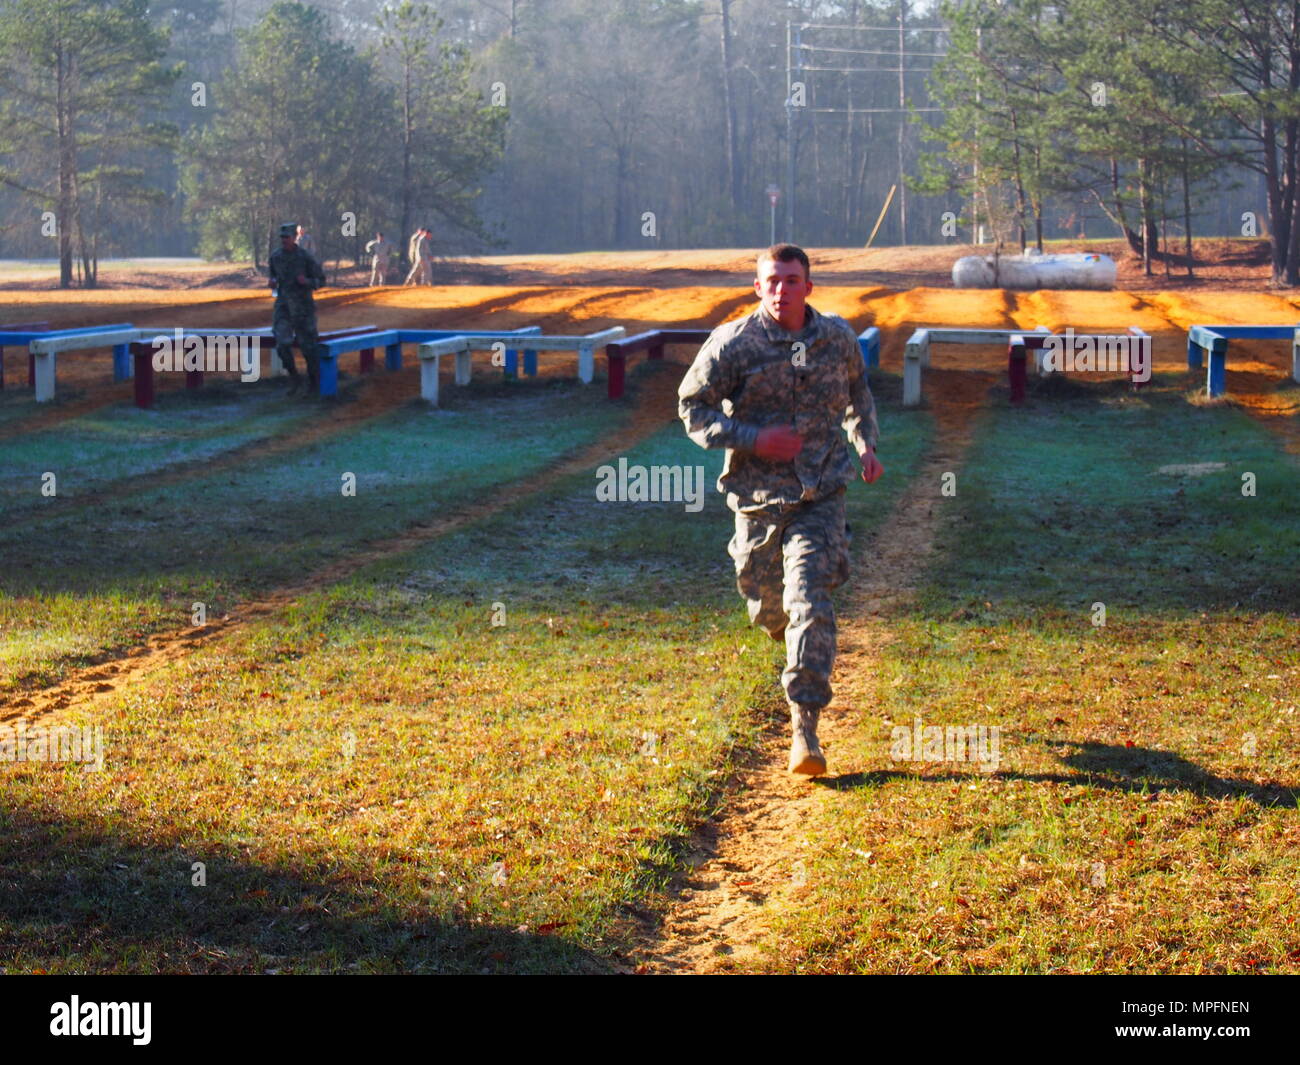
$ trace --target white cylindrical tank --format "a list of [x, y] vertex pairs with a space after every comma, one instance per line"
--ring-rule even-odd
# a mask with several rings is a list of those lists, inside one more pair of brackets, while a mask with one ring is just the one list
[[1117, 281], [1117, 268], [1113, 259], [1106, 255], [1097, 253], [1078, 253], [1043, 255], [1033, 251], [1021, 256], [969, 256], [958, 259], [954, 264], [952, 272], [954, 286], [960, 288], [998, 288], [1027, 290], [1042, 289], [1112, 289]]

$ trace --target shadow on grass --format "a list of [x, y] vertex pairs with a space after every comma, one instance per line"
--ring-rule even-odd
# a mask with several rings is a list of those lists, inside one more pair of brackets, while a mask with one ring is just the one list
[[1131, 793], [1187, 792], [1205, 798], [1247, 798], [1262, 807], [1296, 808], [1300, 785], [1262, 786], [1243, 779], [1217, 776], [1172, 752], [1137, 746], [1131, 747], [1085, 741], [1043, 740], [1036, 742], [1059, 751], [1060, 763], [1077, 771], [1073, 773], [1024, 773], [1002, 770], [987, 774], [975, 769], [966, 772], [920, 773], [903, 770], [883, 770], [817, 778], [818, 785], [840, 792], [878, 786], [893, 780], [917, 780], [940, 784], [968, 780], [1015, 780], [1085, 786], [1101, 790]]
[[[609, 973], [613, 964], [559, 936], [479, 921], [470, 902], [455, 920], [427, 905], [396, 906], [382, 882], [359, 886], [322, 873], [259, 865], [210, 843], [187, 849], [140, 845], [38, 811], [11, 808], [0, 815], [0, 956], [11, 973], [33, 968], [49, 971], [208, 973], [308, 972]], [[192, 886], [192, 861], [205, 862], [207, 886]]]

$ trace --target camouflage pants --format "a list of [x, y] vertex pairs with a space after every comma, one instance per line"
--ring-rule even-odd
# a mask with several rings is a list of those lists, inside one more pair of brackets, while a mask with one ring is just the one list
[[738, 590], [746, 598], [750, 620], [778, 640], [784, 635], [787, 654], [782, 680], [789, 701], [811, 708], [823, 708], [831, 699], [830, 678], [836, 654], [836, 624], [830, 593], [846, 581], [849, 574], [849, 550], [845, 519], [844, 490], [822, 500], [798, 506], [778, 515], [736, 514], [735, 533], [727, 548], [736, 565]]
[[309, 378], [314, 387], [319, 381], [319, 342], [315, 309], [294, 307], [277, 301], [274, 311], [272, 331], [276, 342], [276, 351], [285, 369], [292, 375], [296, 374], [292, 349], [295, 337], [301, 349]]

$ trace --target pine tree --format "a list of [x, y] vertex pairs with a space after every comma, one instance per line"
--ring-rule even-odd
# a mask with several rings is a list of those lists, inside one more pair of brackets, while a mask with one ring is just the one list
[[87, 288], [96, 284], [99, 235], [109, 199], [116, 204], [154, 199], [163, 194], [145, 184], [143, 168], [134, 161], [147, 151], [170, 148], [175, 142], [175, 129], [154, 119], [180, 69], [163, 65], [167, 36], [150, 24], [146, 0], [14, 0], [0, 8], [0, 150], [12, 160], [0, 168], [0, 181], [34, 199], [41, 207], [53, 211], [58, 240], [61, 288], [73, 285], [74, 241]]

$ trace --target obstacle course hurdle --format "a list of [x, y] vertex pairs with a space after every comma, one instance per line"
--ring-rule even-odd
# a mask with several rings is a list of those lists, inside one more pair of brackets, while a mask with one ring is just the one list
[[918, 405], [921, 400], [921, 369], [930, 365], [930, 346], [936, 343], [961, 344], [994, 344], [1009, 343], [1012, 337], [1021, 337], [1027, 334], [1049, 334], [1047, 327], [1039, 325], [1032, 330], [1014, 329], [978, 329], [923, 327], [916, 329], [904, 346], [904, 374], [903, 405], [908, 406]]
[[[689, 329], [666, 329], [649, 331], [606, 345], [606, 354], [608, 369], [608, 395], [610, 399], [619, 399], [624, 394], [627, 357], [645, 350], [648, 359], [662, 359], [665, 345], [671, 343], [703, 344], [713, 330], [706, 328]], [[858, 342], [865, 369], [879, 366], [880, 329], [871, 325], [859, 335]]]
[[[34, 365], [34, 383], [37, 402], [48, 402], [54, 398], [56, 387], [56, 356], [60, 351], [85, 350], [106, 347], [113, 347], [113, 372], [115, 382], [135, 377], [135, 405], [145, 410], [152, 407], [154, 399], [153, 341], [160, 336], [174, 338], [179, 330], [181, 338], [252, 337], [256, 344], [260, 361], [263, 342], [271, 339], [270, 328], [206, 328], [182, 327], [141, 329], [128, 324], [90, 327], [84, 329], [41, 333], [33, 331], [0, 331], [0, 344], [27, 341]], [[325, 333], [323, 339], [373, 332], [375, 326], [364, 326]], [[186, 387], [192, 389], [202, 387], [204, 370], [186, 371]], [[273, 347], [270, 360], [275, 364]]]
[[[321, 367], [320, 391], [322, 395], [334, 395], [337, 391], [337, 364], [339, 355], [353, 351], [361, 351], [361, 373], [373, 371], [375, 349], [382, 347], [385, 351], [385, 365], [390, 370], [400, 370], [402, 363], [402, 345], [406, 343], [420, 344], [459, 336], [491, 338], [495, 342], [506, 343], [541, 334], [541, 326], [529, 326], [513, 331], [497, 332], [447, 329], [441, 330], [378, 330], [367, 326], [368, 331], [342, 339], [323, 342], [320, 349]], [[506, 376], [513, 376], [517, 370], [518, 352], [516, 348], [507, 348], [505, 355]], [[536, 350], [526, 349], [524, 353], [524, 371], [531, 376], [536, 376]], [[468, 362], [463, 370], [459, 359], [457, 365], [457, 384], [468, 384]]]
[[[1100, 353], [1108, 357], [1111, 353], [1126, 352], [1134, 341], [1146, 341], [1148, 359], [1152, 358], [1149, 334], [1136, 326], [1130, 327], [1122, 334], [1105, 334], [1083, 333], [1053, 334], [1043, 331], [1011, 337], [1008, 346], [1008, 371], [1012, 403], [1023, 403], [1025, 396], [1028, 352], [1034, 352], [1035, 372], [1040, 376], [1049, 376], [1053, 371], [1048, 367], [1044, 352], [1051, 337], [1057, 335], [1086, 340], [1100, 349]], [[1125, 373], [1133, 370], [1131, 359], [1126, 359]], [[1145, 382], [1133, 381], [1133, 388], [1139, 387]]]
[[1006, 343], [1008, 347], [1008, 375], [1013, 403], [1023, 402], [1027, 373], [1028, 352], [1034, 352], [1036, 374], [1047, 374], [1042, 350], [1050, 337], [1068, 335], [1105, 346], [1142, 340], [1150, 341], [1149, 335], [1139, 328], [1130, 326], [1123, 334], [1072, 332], [1068, 334], [1055, 333], [1040, 324], [1032, 330], [980, 329], [921, 327], [912, 334], [905, 346], [903, 404], [911, 407], [921, 402], [921, 370], [930, 364], [930, 346], [937, 343], [982, 344]]
[[[141, 409], [151, 409], [155, 398], [152, 340], [160, 336], [174, 337], [179, 328], [182, 338], [197, 337], [206, 340], [215, 337], [250, 337], [257, 348], [257, 358], [260, 363], [264, 346], [269, 352], [267, 377], [278, 376], [272, 371], [277, 367], [281, 369], [270, 328], [225, 329], [219, 327], [177, 327], [172, 329], [140, 330], [141, 338], [130, 346], [135, 369], [135, 405]], [[373, 333], [375, 326], [369, 325], [327, 332], [319, 336], [321, 343], [358, 334]], [[196, 389], [203, 386], [204, 370], [185, 370], [187, 389]]]
[[864, 367], [870, 369], [879, 367], [881, 339], [881, 333], [879, 328], [875, 326], [869, 326], [858, 337], [858, 343], [863, 359]]
[[[17, 329], [0, 329], [0, 364], [2, 364], [3, 346], [23, 346], [28, 347], [28, 386], [37, 389], [38, 375], [42, 380], [42, 384], [48, 388], [49, 394], [42, 399], [39, 393], [36, 400], [43, 402], [53, 398], [53, 383], [54, 364], [52, 355], [39, 359], [31, 345], [37, 340], [87, 336], [133, 328], [130, 323], [125, 323], [60, 330], [50, 330], [47, 323], [30, 323]], [[114, 358], [119, 356], [119, 345], [114, 344]], [[89, 347], [106, 346], [100, 343], [84, 346]], [[63, 350], [76, 349], [77, 344]]]
[[116, 370], [119, 362], [119, 352], [138, 339], [141, 331], [130, 325], [122, 326], [96, 327], [92, 330], [63, 333], [48, 333], [30, 341], [29, 350], [35, 359], [34, 374], [35, 398], [37, 402], [48, 402], [54, 400], [56, 376], [56, 357], [59, 352], [110, 347], [114, 348], [114, 365]]
[[[449, 337], [420, 344], [418, 351], [421, 361], [421, 396], [436, 407], [438, 403], [438, 371], [441, 355], [456, 354], [456, 382], [463, 385], [469, 382], [470, 357], [472, 350], [483, 350], [494, 345], [519, 339], [518, 333], [460, 333]], [[531, 335], [527, 337], [528, 346], [534, 350], [577, 350], [579, 358], [579, 380], [588, 385], [594, 378], [594, 352], [597, 347], [605, 347], [611, 342], [621, 340], [626, 334], [625, 327], [618, 326], [584, 335]]]
[[710, 336], [711, 329], [670, 329], [649, 331], [609, 343], [605, 347], [608, 371], [608, 398], [617, 399], [624, 395], [627, 357], [645, 350], [648, 359], [663, 359], [665, 345], [672, 343], [702, 344]]
[[1226, 360], [1230, 339], [1257, 339], [1288, 340], [1292, 341], [1292, 380], [1300, 384], [1300, 327], [1289, 325], [1193, 325], [1188, 331], [1187, 352], [1187, 364], [1190, 371], [1201, 370], [1207, 352], [1209, 357], [1206, 366], [1206, 395], [1210, 397], [1222, 396], [1226, 390]]
[[[0, 324], [0, 335], [19, 332], [26, 333], [43, 333], [49, 331], [49, 322], [29, 322]], [[4, 343], [13, 343], [13, 341], [0, 341], [0, 390], [4, 390], [5, 384]], [[29, 387], [33, 384], [34, 368], [29, 354]]]

